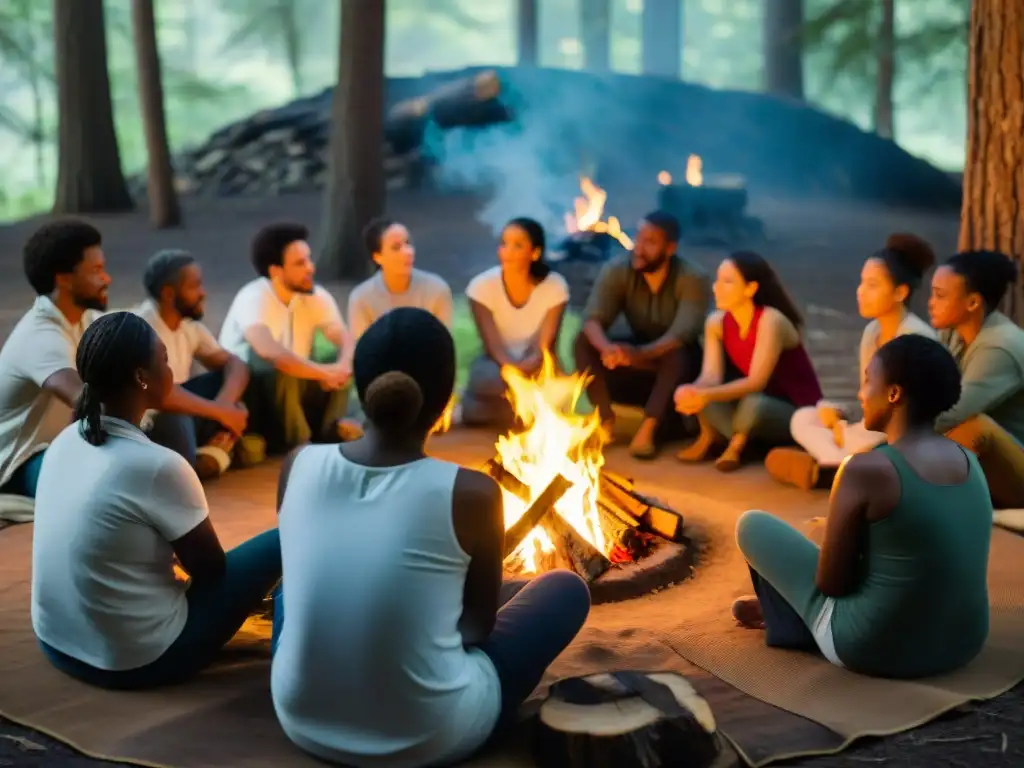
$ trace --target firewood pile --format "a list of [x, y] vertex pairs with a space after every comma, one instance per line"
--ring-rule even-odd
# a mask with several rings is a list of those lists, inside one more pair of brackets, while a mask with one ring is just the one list
[[[537, 552], [536, 571], [541, 572], [561, 568], [573, 570], [590, 584], [611, 568], [625, 566], [641, 561], [664, 541], [678, 543], [684, 541], [682, 515], [664, 503], [639, 492], [631, 479], [604, 469], [600, 473], [598, 510], [600, 523], [606, 537], [613, 545], [607, 554], [598, 550], [558, 514], [554, 508], [571, 483], [557, 474], [545, 489], [539, 493], [521, 517], [506, 530], [504, 550], [506, 571], [514, 575], [524, 569], [516, 551], [523, 539], [537, 526], [542, 527], [555, 545], [553, 552]], [[530, 500], [530, 490], [495, 458], [486, 463], [484, 470], [507, 491], [526, 501]]]
[[[179, 193], [221, 197], [243, 195], [265, 196], [318, 190], [324, 186], [328, 164], [327, 152], [331, 128], [331, 88], [291, 103], [277, 109], [265, 110], [216, 132], [202, 145], [174, 158], [175, 183]], [[390, 188], [413, 185], [429, 168], [423, 146], [430, 128], [445, 130], [458, 127], [491, 125], [511, 120], [511, 112], [500, 102], [501, 82], [493, 69], [444, 83], [425, 95], [398, 101], [386, 112], [384, 127], [384, 165]], [[133, 193], [142, 198], [146, 193], [146, 179], [143, 173], [130, 181]]]

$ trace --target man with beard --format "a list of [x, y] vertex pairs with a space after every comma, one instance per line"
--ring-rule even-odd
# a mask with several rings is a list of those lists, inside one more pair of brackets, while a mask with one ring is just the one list
[[[263, 228], [252, 243], [252, 262], [259, 277], [241, 288], [230, 306], [220, 334], [221, 345], [247, 363], [252, 377], [244, 398], [250, 414], [250, 429], [266, 439], [268, 453], [281, 453], [308, 442], [336, 442], [359, 435], [358, 427], [344, 419], [348, 404], [348, 389], [354, 345], [333, 296], [322, 287], [314, 284], [315, 267], [311, 259], [306, 226], [284, 222]], [[314, 336], [319, 332], [339, 351], [333, 360], [314, 360]]]
[[[613, 433], [615, 417], [612, 403], [644, 407], [644, 418], [630, 445], [630, 454], [639, 459], [653, 458], [657, 451], [656, 438], [664, 436], [667, 419], [674, 418], [673, 393], [679, 385], [693, 381], [701, 370], [700, 338], [710, 301], [710, 284], [706, 275], [696, 266], [676, 254], [680, 231], [678, 221], [667, 212], [652, 212], [640, 222], [632, 255], [608, 263], [597, 277], [584, 312], [584, 325], [575, 342], [576, 367], [592, 376], [586, 393], [598, 412], [609, 438]], [[627, 335], [609, 335], [609, 331], [621, 315], [629, 329]]]
[[10, 334], [0, 351], [0, 494], [7, 496], [0, 506], [0, 518], [16, 521], [32, 520], [32, 504], [19, 502], [11, 496], [34, 498], [43, 455], [50, 442], [71, 422], [73, 408], [84, 386], [76, 370], [75, 358], [80, 339], [87, 326], [107, 308], [107, 291], [112, 278], [107, 274], [100, 232], [84, 221], [64, 219], [42, 225], [29, 239], [23, 250], [24, 273], [38, 297]]
[[[135, 311], [152, 326], [166, 348], [174, 385], [161, 411], [153, 416], [149, 430], [150, 439], [176, 451], [192, 464], [202, 480], [218, 476], [230, 466], [237, 440], [247, 427], [248, 415], [241, 399], [249, 380], [248, 367], [220, 345], [201, 321], [205, 306], [205, 293], [201, 269], [193, 256], [185, 251], [168, 250], [157, 253], [149, 262], [143, 276], [144, 287], [149, 297]], [[240, 451], [243, 463], [251, 463], [255, 458], [251, 451]], [[196, 360], [207, 370], [194, 377], [192, 372]], [[251, 450], [257, 440], [251, 439], [246, 444]]]

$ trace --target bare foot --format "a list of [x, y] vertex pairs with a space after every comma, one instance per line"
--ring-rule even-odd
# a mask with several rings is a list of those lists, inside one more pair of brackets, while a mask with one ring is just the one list
[[746, 437], [741, 435], [735, 435], [730, 441], [728, 445], [720, 457], [715, 461], [715, 468], [722, 472], [730, 472], [734, 471], [740, 467], [742, 462], [742, 454], [746, 444]]
[[633, 438], [630, 444], [629, 449], [630, 454], [635, 458], [643, 460], [655, 458], [657, 451], [655, 437], [657, 426], [657, 422], [655, 419], [645, 418]]
[[758, 598], [755, 596], [748, 596], [735, 600], [732, 607], [732, 613], [737, 622], [742, 626], [749, 629], [759, 629], [763, 630], [765, 626], [762, 612]]

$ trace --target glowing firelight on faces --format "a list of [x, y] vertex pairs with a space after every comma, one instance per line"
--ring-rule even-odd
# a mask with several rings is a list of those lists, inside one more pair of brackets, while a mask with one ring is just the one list
[[628, 251], [633, 248], [634, 243], [622, 229], [619, 220], [613, 216], [603, 222], [602, 217], [607, 199], [607, 192], [598, 186], [590, 178], [582, 177], [580, 183], [581, 197], [574, 198], [574, 212], [565, 214], [565, 226], [569, 235], [588, 231], [607, 234], [616, 239]]
[[[597, 550], [607, 554], [612, 548], [602, 529], [598, 510], [599, 476], [604, 460], [602, 450], [605, 441], [598, 414], [576, 415], [575, 407], [589, 379], [582, 374], [562, 375], [556, 371], [553, 358], [545, 352], [543, 368], [534, 378], [525, 377], [517, 368], [506, 366], [501, 373], [508, 386], [510, 402], [523, 424], [521, 431], [499, 436], [496, 448], [503, 467], [517, 477], [530, 489], [530, 501], [525, 501], [505, 490], [503, 496], [506, 531], [524, 514], [532, 500], [542, 493], [556, 475], [560, 474], [572, 484], [553, 509]], [[522, 572], [536, 573], [538, 553], [552, 552], [554, 545], [546, 531], [538, 525], [527, 535], [509, 558], [520, 561]]]

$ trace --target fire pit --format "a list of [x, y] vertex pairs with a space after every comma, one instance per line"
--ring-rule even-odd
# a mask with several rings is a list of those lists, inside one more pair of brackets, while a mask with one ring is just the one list
[[631, 480], [603, 469], [605, 440], [597, 414], [577, 415], [574, 408], [588, 380], [582, 374], [559, 375], [551, 358], [546, 357], [541, 373], [529, 379], [512, 367], [502, 370], [520, 427], [497, 439], [497, 455], [484, 466], [504, 491], [506, 529], [504, 566], [508, 577], [522, 578], [556, 568], [571, 568], [589, 583], [594, 603], [633, 598], [688, 577], [694, 553], [683, 531], [683, 517], [666, 504], [641, 494]]
[[697, 155], [689, 155], [684, 184], [676, 184], [668, 171], [662, 171], [659, 175], [658, 207], [673, 214], [679, 220], [683, 238], [694, 244], [730, 244], [763, 236], [763, 224], [757, 219], [747, 216], [748, 194], [744, 179], [739, 176], [704, 177], [702, 159]]

